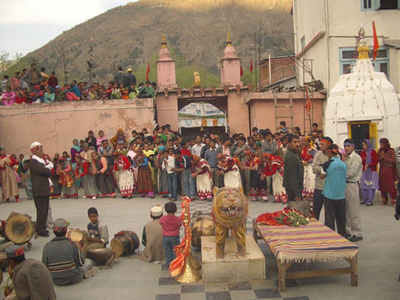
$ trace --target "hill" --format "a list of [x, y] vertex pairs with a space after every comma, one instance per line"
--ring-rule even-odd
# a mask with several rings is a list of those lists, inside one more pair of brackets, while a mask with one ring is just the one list
[[[293, 42], [293, 22], [290, 13], [292, 0], [248, 0], [244, 1], [230, 0], [142, 0], [114, 8], [63, 33], [49, 43], [27, 55], [6, 71], [11, 77], [15, 71], [29, 66], [31, 62], [37, 62], [39, 66], [45, 66], [47, 72], [55, 70], [60, 82], [64, 82], [63, 67], [63, 53], [68, 71], [68, 82], [72, 79], [89, 81], [88, 66], [87, 62], [90, 58], [90, 47], [92, 47], [93, 60], [95, 64], [94, 72], [97, 80], [104, 82], [113, 78], [115, 68], [122, 66], [125, 70], [130, 66], [140, 81], [144, 80], [148, 62], [150, 62], [150, 78], [156, 81], [156, 64], [162, 33], [166, 35], [169, 50], [176, 61], [178, 86], [185, 87], [193, 85], [193, 71], [199, 71], [203, 86], [209, 87], [218, 85], [220, 81], [218, 63], [223, 54], [227, 33], [231, 33], [233, 45], [242, 61], [244, 72], [243, 80], [248, 84], [251, 79], [248, 71], [250, 57], [255, 63], [255, 55], [264, 59], [269, 55], [282, 55], [289, 52]], [[261, 43], [255, 43], [255, 33], [260, 37]]]

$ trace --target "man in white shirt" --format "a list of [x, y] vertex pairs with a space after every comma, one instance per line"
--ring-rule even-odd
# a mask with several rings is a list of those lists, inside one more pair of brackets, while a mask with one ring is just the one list
[[195, 139], [195, 145], [192, 146], [192, 155], [196, 155], [200, 157], [201, 155], [202, 148], [206, 145], [202, 143], [201, 144], [201, 139], [200, 135], [197, 135]]
[[173, 170], [175, 167], [175, 159], [173, 155], [174, 154], [168, 154], [168, 152], [165, 153], [165, 158], [163, 162], [163, 168], [168, 174], [168, 185], [170, 193], [171, 197], [170, 195], [171, 200], [176, 201], [177, 199], [177, 192], [178, 182], [177, 173]]

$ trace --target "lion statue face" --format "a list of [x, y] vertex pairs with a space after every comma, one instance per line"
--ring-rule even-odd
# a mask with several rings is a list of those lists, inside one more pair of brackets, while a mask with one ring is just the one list
[[247, 199], [243, 193], [243, 188], [233, 188], [225, 187], [223, 188], [214, 188], [213, 193], [214, 191], [213, 205], [212, 209], [214, 220], [218, 223], [226, 227], [231, 228], [237, 226], [238, 224], [246, 222], [248, 211], [248, 204]]

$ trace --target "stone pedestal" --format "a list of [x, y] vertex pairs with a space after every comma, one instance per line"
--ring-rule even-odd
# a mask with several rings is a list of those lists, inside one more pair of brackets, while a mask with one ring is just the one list
[[201, 243], [202, 247], [201, 251], [202, 257], [202, 275], [204, 283], [214, 283], [235, 281], [261, 280], [265, 279], [265, 258], [257, 243], [256, 243], [251, 235], [246, 235], [246, 243], [247, 257], [241, 257], [236, 254], [237, 252], [236, 244], [235, 240], [231, 238], [227, 238], [225, 249], [225, 258], [221, 259], [216, 259], [216, 251], [215, 236], [205, 237], [203, 235]]

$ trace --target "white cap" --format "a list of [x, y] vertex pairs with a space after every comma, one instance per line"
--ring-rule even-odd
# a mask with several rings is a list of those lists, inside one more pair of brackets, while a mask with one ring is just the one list
[[31, 144], [31, 149], [32, 149], [38, 146], [42, 146], [42, 144], [36, 141]]
[[163, 211], [161, 206], [160, 205], [156, 205], [152, 207], [150, 211], [152, 216], [154, 217], [158, 217], [162, 215]]

